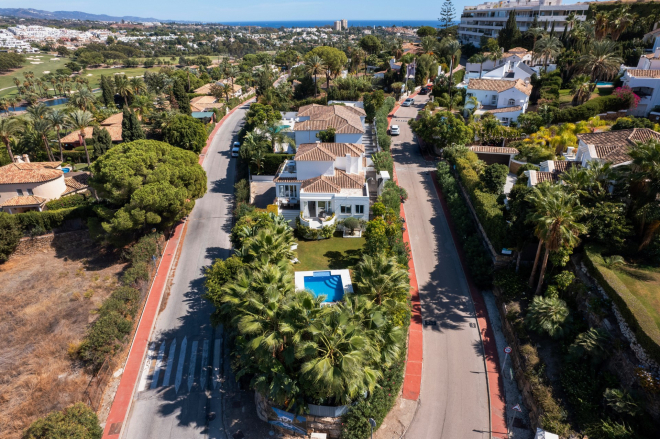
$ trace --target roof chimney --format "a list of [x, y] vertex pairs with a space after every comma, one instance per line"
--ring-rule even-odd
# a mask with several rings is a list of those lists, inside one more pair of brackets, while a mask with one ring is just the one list
[[26, 163], [30, 163], [30, 160], [28, 154], [23, 154], [23, 161]]

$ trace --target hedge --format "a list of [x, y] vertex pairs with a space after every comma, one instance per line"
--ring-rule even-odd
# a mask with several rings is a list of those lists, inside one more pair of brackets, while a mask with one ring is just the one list
[[[292, 154], [274, 153], [269, 153], [264, 155], [263, 164], [261, 170], [261, 175], [275, 175], [279, 167], [284, 161], [292, 159], [296, 155]], [[252, 174], [257, 174], [257, 167], [254, 163], [250, 163], [250, 170]]]
[[634, 333], [638, 342], [655, 361], [660, 362], [660, 332], [654, 320], [642, 304], [619, 279], [613, 271], [605, 267], [600, 247], [592, 244], [585, 246], [585, 264], [593, 277], [597, 279], [600, 285], [617, 307], [628, 325]]
[[90, 204], [79, 205], [79, 206], [55, 210], [49, 210], [40, 212], [36, 211], [21, 213], [15, 215], [20, 226], [26, 233], [30, 233], [34, 232], [45, 233], [61, 226], [65, 221], [80, 218], [85, 218], [94, 215], [92, 207]]
[[85, 195], [79, 194], [75, 194], [57, 199], [52, 200], [46, 203], [45, 206], [47, 210], [58, 210], [62, 209], [75, 207], [84, 205], [88, 203], [88, 199]]
[[615, 96], [601, 96], [590, 100], [583, 104], [578, 106], [557, 111], [554, 115], [553, 123], [570, 122], [578, 122], [609, 111], [616, 111], [628, 108], [628, 103], [622, 99]]

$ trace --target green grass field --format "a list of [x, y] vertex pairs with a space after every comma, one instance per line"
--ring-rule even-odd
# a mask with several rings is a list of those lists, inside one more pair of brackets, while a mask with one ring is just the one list
[[361, 254], [361, 250], [365, 242], [365, 238], [342, 238], [342, 232], [337, 232], [333, 238], [316, 241], [306, 241], [300, 240], [298, 244], [297, 255], [300, 262], [294, 266], [295, 271], [305, 271], [335, 269], [353, 269], [355, 265], [359, 262]]
[[[60, 58], [56, 61], [51, 61], [51, 59], [56, 57], [45, 54], [31, 54], [26, 55], [27, 61], [24, 66], [16, 70], [0, 75], [0, 97], [5, 97], [17, 94], [17, 92], [13, 81], [13, 77], [19, 77], [22, 81], [24, 78], [23, 73], [31, 71], [35, 74], [35, 77], [40, 77], [44, 75], [44, 72], [54, 72], [59, 68], [64, 68], [65, 64], [70, 60], [67, 58]], [[41, 62], [41, 64], [31, 64], [34, 62]], [[39, 60], [30, 59], [28, 58], [36, 58]]]
[[626, 265], [613, 270], [617, 276], [625, 285], [628, 289], [643, 305], [654, 320], [660, 330], [660, 293], [660, 271], [657, 269], [649, 269], [631, 265]]

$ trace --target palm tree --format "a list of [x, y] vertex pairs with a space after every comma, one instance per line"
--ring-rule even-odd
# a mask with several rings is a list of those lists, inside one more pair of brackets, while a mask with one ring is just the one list
[[67, 125], [68, 125], [75, 130], [79, 130], [81, 139], [85, 150], [87, 163], [89, 167], [91, 163], [88, 150], [85, 139], [85, 129], [90, 126], [93, 120], [93, 115], [88, 111], [77, 109], [70, 113], [67, 119]]
[[131, 106], [134, 111], [140, 120], [143, 120], [144, 116], [150, 114], [154, 109], [154, 99], [152, 95], [139, 94], [135, 97]]
[[305, 65], [305, 71], [314, 77], [315, 89], [315, 99], [317, 96], [317, 75], [325, 73], [325, 69], [323, 61], [318, 55], [312, 55], [307, 58]]
[[34, 130], [41, 139], [44, 147], [46, 151], [49, 161], [55, 161], [54, 157], [51, 150], [48, 140], [48, 136], [51, 126], [49, 122], [45, 119], [33, 119], [32, 122], [32, 126]]
[[291, 246], [296, 242], [291, 229], [287, 224], [278, 226], [272, 226], [262, 229], [254, 236], [244, 241], [242, 247], [244, 251], [249, 257], [251, 263], [260, 265], [264, 265], [268, 263], [275, 264], [281, 261], [290, 261], [294, 256]]
[[231, 81], [232, 88], [232, 92], [233, 94], [234, 84], [234, 79], [240, 75], [240, 69], [236, 66], [230, 66], [226, 71], [227, 76]]
[[49, 112], [49, 108], [45, 104], [42, 103], [28, 107], [27, 112], [29, 118], [33, 120], [37, 120], [45, 118]]
[[144, 82], [142, 78], [137, 77], [133, 77], [129, 79], [130, 88], [131, 87], [133, 91], [134, 96], [135, 95], [139, 95], [144, 93], [147, 91], [147, 87], [145, 82]]
[[550, 252], [555, 251], [565, 246], [574, 247], [579, 243], [579, 234], [584, 234], [587, 230], [586, 226], [577, 222], [582, 217], [586, 214], [586, 209], [580, 205], [576, 194], [567, 194], [560, 185], [540, 184], [534, 188], [528, 199], [534, 207], [528, 218], [535, 226], [535, 233], [539, 240], [539, 245], [529, 283], [532, 287], [542, 245], [545, 244], [545, 250], [538, 283], [536, 290], [536, 294], [540, 293]]
[[253, 155], [251, 159], [251, 163], [254, 163], [257, 167], [257, 174], [259, 175], [264, 164], [265, 156], [265, 155], [262, 150], [257, 150]]
[[58, 109], [54, 109], [45, 117], [50, 124], [51, 128], [56, 131], [60, 154], [60, 161], [63, 161], [63, 150], [61, 142], [61, 138], [60, 134], [61, 130], [65, 129], [67, 125], [66, 124], [67, 119], [66, 114], [62, 111]]
[[[640, 233], [642, 240], [639, 247], [639, 251], [649, 245], [655, 235], [660, 229], [660, 217], [651, 213], [660, 193], [660, 142], [653, 140], [644, 143], [640, 143], [633, 147], [629, 153], [632, 160], [630, 167], [631, 192], [633, 200], [632, 208], [638, 220]], [[648, 217], [652, 218], [650, 222]]]
[[612, 40], [606, 40], [595, 41], [591, 44], [589, 52], [581, 56], [579, 60], [578, 65], [585, 73], [590, 75], [592, 83], [591, 89], [592, 93], [595, 88], [597, 81], [609, 79], [615, 75], [619, 70], [620, 66], [624, 61], [617, 50], [616, 45]]
[[9, 106], [8, 102], [6, 99], [2, 98], [0, 100], [0, 112], [4, 111], [7, 113], [7, 117], [9, 114], [9, 110], [8, 112]]
[[295, 140], [285, 133], [291, 132], [291, 129], [289, 128], [282, 129], [280, 125], [276, 122], [265, 127], [269, 138], [270, 136], [272, 150], [275, 152], [283, 152], [283, 145], [292, 145], [295, 149]]
[[13, 96], [7, 99], [8, 106], [9, 105], [12, 109], [15, 114], [16, 111], [16, 106], [19, 102], [19, 100], [15, 97]]
[[573, 98], [572, 102], [573, 106], [580, 105], [589, 100], [591, 94], [591, 90], [590, 77], [587, 75], [577, 75], [573, 77], [570, 83], [570, 87]]
[[365, 256], [355, 269], [355, 283], [360, 293], [365, 295], [376, 303], [380, 305], [390, 300], [403, 301], [407, 299], [410, 288], [407, 272], [398, 264], [396, 258], [381, 254], [377, 256]]
[[537, 40], [545, 34], [545, 30], [543, 28], [539, 27], [534, 27], [536, 28], [530, 28], [527, 32], [527, 34], [532, 36], [533, 38], [533, 42], [532, 49], [533, 53], [536, 46], [536, 44]]
[[0, 137], [5, 145], [10, 159], [13, 164], [14, 158], [12, 150], [10, 144], [10, 140], [16, 137], [22, 130], [23, 126], [21, 122], [17, 119], [13, 117], [6, 118], [0, 118]]
[[132, 87], [130, 83], [127, 78], [123, 75], [116, 75], [115, 78], [115, 89], [116, 93], [120, 95], [124, 100], [125, 105], [128, 106], [128, 98], [133, 96], [134, 92]]
[[477, 109], [478, 109], [480, 104], [476, 96], [472, 96], [466, 99], [465, 107], [466, 106], [471, 105], [470, 109], [469, 110], [473, 115]]
[[604, 11], [596, 14], [594, 23], [595, 39], [600, 40], [607, 36], [609, 28], [610, 18], [610, 14]]
[[570, 312], [565, 302], [559, 298], [553, 297], [549, 297], [535, 296], [528, 309], [528, 313], [525, 320], [530, 329], [540, 333], [546, 333], [552, 337], [559, 337], [563, 335], [565, 330], [565, 325], [569, 320]]
[[483, 68], [483, 63], [488, 59], [482, 54], [479, 53], [474, 55], [468, 59], [468, 62], [473, 63], [479, 63], [480, 65], [480, 79], [482, 74]]
[[438, 43], [437, 39], [434, 37], [424, 37], [421, 41], [422, 53], [425, 54], [432, 55], [432, 56], [436, 54]]
[[93, 94], [89, 89], [85, 88], [81, 88], [70, 98], [69, 102], [76, 107], [84, 111], [93, 109], [96, 99]]
[[448, 77], [449, 81], [449, 89], [448, 87], [449, 100], [450, 104], [452, 102], [453, 70], [455, 65], [457, 65], [460, 58], [461, 50], [461, 44], [456, 40], [451, 38], [447, 38], [442, 41], [441, 45], [441, 49], [444, 54], [448, 57], [450, 61]]
[[541, 39], [540, 38], [535, 46], [534, 51], [538, 58], [544, 59], [544, 70], [547, 71], [548, 62], [550, 58], [554, 59], [558, 56], [562, 48], [562, 44], [558, 38], [550, 35], [544, 35]]

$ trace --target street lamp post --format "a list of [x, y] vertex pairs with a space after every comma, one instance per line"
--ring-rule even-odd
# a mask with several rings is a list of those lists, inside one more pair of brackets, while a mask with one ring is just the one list
[[369, 421], [368, 419], [371, 429], [371, 439], [373, 439], [373, 430], [376, 426], [377, 425], [375, 420], [373, 418], [369, 418]]

